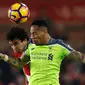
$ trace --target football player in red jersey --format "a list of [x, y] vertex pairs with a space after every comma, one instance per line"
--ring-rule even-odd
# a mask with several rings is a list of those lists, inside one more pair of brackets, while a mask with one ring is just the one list
[[[7, 39], [12, 48], [14, 52], [14, 56], [16, 59], [20, 59], [19, 58], [22, 54], [27, 48], [28, 43], [30, 43], [31, 42], [29, 38], [27, 33], [26, 33], [24, 29], [16, 27], [14, 27], [10, 29], [7, 34]], [[28, 63], [23, 67], [23, 71], [25, 75], [25, 76], [26, 80], [25, 78], [26, 84], [27, 85], [28, 85], [29, 81], [30, 73], [29, 64]], [[29, 40], [29, 41], [28, 42], [28, 40]]]

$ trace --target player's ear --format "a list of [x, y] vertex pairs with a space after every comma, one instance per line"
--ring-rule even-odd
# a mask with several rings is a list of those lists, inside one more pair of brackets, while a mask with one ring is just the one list
[[25, 38], [24, 41], [27, 41], [27, 38]]
[[47, 29], [44, 29], [44, 32], [47, 33], [48, 33]]

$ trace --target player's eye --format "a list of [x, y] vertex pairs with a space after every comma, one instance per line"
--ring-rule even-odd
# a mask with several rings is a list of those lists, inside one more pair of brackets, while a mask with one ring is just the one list
[[13, 44], [14, 46], [18, 45], [18, 42], [14, 42]]
[[34, 31], [32, 34], [31, 32], [31, 37], [33, 37], [37, 35], [36, 31], [35, 33]]
[[13, 44], [10, 44], [10, 46], [13, 46]]

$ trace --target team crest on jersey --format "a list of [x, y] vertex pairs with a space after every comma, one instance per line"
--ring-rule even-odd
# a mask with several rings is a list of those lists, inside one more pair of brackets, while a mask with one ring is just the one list
[[52, 50], [52, 46], [49, 46], [49, 49]]
[[49, 51], [52, 52], [52, 46], [49, 46]]
[[34, 50], [36, 48], [31, 48], [31, 50]]

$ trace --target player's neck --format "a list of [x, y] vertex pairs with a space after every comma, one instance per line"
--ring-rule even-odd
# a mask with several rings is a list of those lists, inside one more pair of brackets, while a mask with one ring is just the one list
[[49, 34], [46, 39], [46, 43], [44, 44], [48, 44], [49, 42], [52, 38]]

